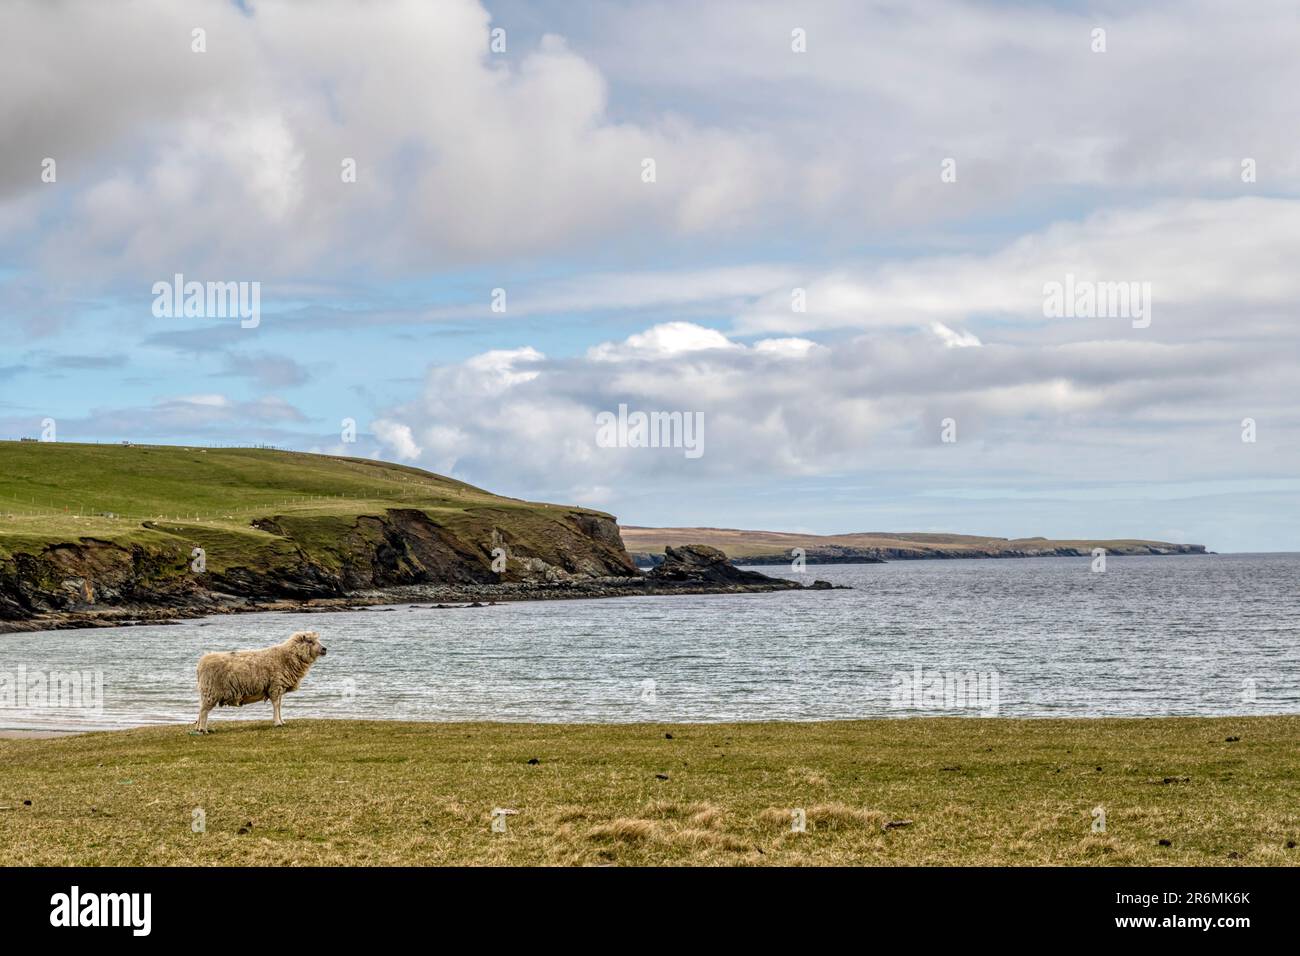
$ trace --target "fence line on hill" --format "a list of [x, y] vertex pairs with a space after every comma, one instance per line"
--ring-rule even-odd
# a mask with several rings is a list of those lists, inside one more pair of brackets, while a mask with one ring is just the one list
[[0, 520], [14, 521], [47, 519], [51, 517], [130, 521], [209, 521], [232, 520], [240, 517], [265, 514], [268, 508], [300, 508], [317, 502], [336, 501], [388, 501], [447, 496], [464, 497], [465, 491], [460, 488], [437, 489], [436, 493], [425, 493], [423, 489], [377, 489], [375, 494], [292, 495], [234, 509], [219, 509], [214, 511], [178, 510], [173, 506], [145, 511], [125, 511], [90, 503], [76, 496], [67, 496], [67, 504], [31, 497], [0, 494]]
[[[363, 501], [407, 500], [421, 497], [466, 496], [467, 489], [452, 479], [443, 479], [448, 485], [431, 485], [399, 473], [389, 480], [416, 484], [415, 488], [406, 489], [382, 488], [371, 494], [296, 495], [240, 508], [201, 512], [197, 511], [178, 512], [172, 505], [141, 513], [120, 510], [90, 502], [78, 495], [64, 494], [61, 501], [48, 501], [32, 496], [0, 494], [0, 521], [33, 520], [52, 517], [134, 521], [214, 521], [261, 513], [268, 507], [291, 507], [317, 501], [336, 499]], [[139, 448], [162, 447], [188, 451], [193, 448], [273, 450], [288, 454], [328, 458], [347, 469], [356, 472], [368, 472], [367, 464], [340, 456], [321, 455], [264, 444], [192, 442], [183, 446], [154, 446], [126, 441], [92, 441], [75, 443]], [[11, 441], [37, 444], [37, 439], [22, 438]]]

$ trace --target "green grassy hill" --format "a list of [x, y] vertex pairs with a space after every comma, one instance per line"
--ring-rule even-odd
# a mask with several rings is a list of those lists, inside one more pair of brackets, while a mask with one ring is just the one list
[[507, 500], [456, 481], [404, 466], [385, 462], [264, 449], [22, 442], [0, 442], [0, 508], [28, 510], [33, 506], [111, 511], [148, 517], [185, 510], [217, 515], [237, 504], [250, 508], [278, 507], [291, 498], [339, 496], [385, 500], [401, 495], [421, 494], [443, 500]]
[[[340, 596], [354, 590], [412, 583], [494, 583], [540, 576], [633, 574], [612, 516], [585, 509], [511, 499], [417, 469], [385, 462], [264, 449], [0, 442], [0, 619], [97, 603], [168, 603], [199, 591], [270, 597]], [[490, 568], [494, 547], [506, 549], [507, 569], [499, 575]], [[190, 570], [193, 548], [203, 548], [207, 571], [197, 576]]]
[[251, 519], [278, 514], [300, 525], [330, 525], [331, 519], [378, 513], [396, 504], [442, 512], [452, 519], [484, 505], [525, 515], [553, 507], [500, 497], [461, 482], [393, 463], [265, 449], [93, 445], [64, 443], [0, 442], [0, 553], [87, 536], [118, 542], [149, 541], [176, 528], [188, 528], [223, 545], [258, 544], [268, 535], [250, 524]]

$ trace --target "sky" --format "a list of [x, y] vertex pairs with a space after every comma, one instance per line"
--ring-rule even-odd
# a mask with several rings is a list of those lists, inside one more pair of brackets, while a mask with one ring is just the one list
[[[1215, 551], [1300, 551], [1300, 325], [1299, 9], [1293, 3], [695, 2], [353, 2], [9, 0], [0, 32], [0, 438], [263, 445], [406, 462], [512, 496], [590, 506], [634, 525], [739, 527], [799, 532], [940, 531], [1015, 537], [1148, 538], [1205, 544]], [[621, 408], [702, 422], [697, 452], [601, 439], [598, 422]], [[256, 318], [208, 307], [169, 315], [157, 291], [176, 277], [258, 290]], [[1069, 287], [1070, 309], [1051, 305]]]

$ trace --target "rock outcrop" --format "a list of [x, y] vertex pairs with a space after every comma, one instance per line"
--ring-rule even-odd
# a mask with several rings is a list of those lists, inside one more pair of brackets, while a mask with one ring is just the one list
[[[0, 632], [154, 623], [213, 614], [268, 610], [343, 610], [386, 603], [547, 600], [648, 595], [759, 592], [800, 588], [795, 582], [735, 568], [721, 550], [700, 544], [670, 548], [668, 558], [648, 575], [636, 570], [623, 547], [616, 522], [601, 515], [558, 510], [541, 530], [535, 522], [525, 531], [496, 515], [478, 515], [485, 524], [451, 530], [418, 509], [391, 509], [382, 515], [363, 515], [333, 523], [282, 516], [257, 520], [256, 527], [274, 537], [276, 560], [262, 554], [193, 574], [188, 551], [174, 545], [129, 546], [84, 538], [0, 561]], [[494, 551], [505, 560], [494, 565]]]
[[[685, 583], [731, 585], [777, 585], [779, 580], [760, 573], [742, 570], [733, 565], [724, 552], [711, 546], [694, 544], [666, 548], [664, 559], [648, 572], [647, 577], [654, 583]], [[793, 582], [784, 582], [789, 587], [800, 587]]]

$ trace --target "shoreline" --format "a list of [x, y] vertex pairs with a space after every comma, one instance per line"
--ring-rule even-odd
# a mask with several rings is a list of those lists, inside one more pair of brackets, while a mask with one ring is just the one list
[[769, 584], [714, 584], [687, 582], [658, 582], [647, 579], [599, 578], [581, 582], [456, 585], [418, 584], [356, 593], [341, 597], [258, 599], [228, 596], [223, 600], [175, 606], [132, 605], [47, 613], [18, 620], [0, 620], [0, 635], [63, 630], [84, 630], [174, 623], [219, 615], [255, 613], [352, 612], [387, 606], [414, 605], [484, 607], [499, 603], [618, 598], [624, 597], [762, 593], [822, 590], [781, 578], [772, 578]]
[[[871, 716], [842, 718], [699, 721], [520, 721], [475, 719], [453, 720], [424, 720], [371, 718], [301, 717], [291, 721], [295, 726], [346, 725], [355, 728], [439, 730], [462, 727], [490, 727], [523, 731], [614, 730], [648, 727], [688, 728], [703, 731], [733, 727], [753, 728], [846, 727], [853, 725], [898, 724], [910, 721], [929, 722], [933, 721], [992, 725], [1061, 723], [1073, 725], [1103, 722], [1122, 724], [1153, 724], [1185, 721], [1284, 720], [1300, 717], [1298, 712], [1235, 715], [1210, 714], [1111, 716], [976, 716], [920, 714], [893, 717]], [[108, 728], [0, 728], [0, 740], [40, 740], [92, 735], [127, 734], [167, 730], [186, 731], [193, 722], [154, 723]], [[215, 727], [211, 734], [272, 730], [269, 718], [265, 720], [251, 719], [230, 719]]]

